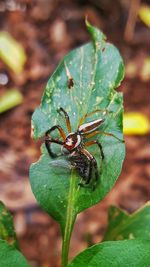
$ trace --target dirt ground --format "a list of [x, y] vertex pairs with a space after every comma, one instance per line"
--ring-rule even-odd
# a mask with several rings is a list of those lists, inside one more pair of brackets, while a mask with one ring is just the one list
[[[30, 164], [38, 159], [40, 152], [40, 142], [35, 143], [30, 137], [30, 126], [31, 116], [34, 110], [38, 106], [47, 81], [62, 57], [70, 50], [88, 41], [89, 37], [84, 24], [84, 17], [88, 14], [88, 19], [95, 25], [103, 30], [107, 36], [109, 41], [114, 43], [119, 49], [124, 59], [126, 66], [132, 61], [138, 67], [136, 73], [127, 72], [124, 80], [119, 90], [124, 93], [125, 112], [130, 111], [136, 111], [141, 112], [150, 118], [150, 77], [145, 78], [142, 73], [144, 61], [150, 54], [150, 31], [137, 17], [133, 34], [129, 41], [124, 35], [131, 1], [118, 0], [114, 6], [110, 0], [105, 1], [63, 0], [23, 0], [17, 1], [0, 1], [0, 29], [7, 31], [21, 43], [25, 49], [28, 59], [23, 73], [19, 75], [14, 74], [4, 63], [0, 61], [0, 73], [4, 73], [8, 78], [8, 83], [4, 86], [0, 85], [0, 95], [6, 92], [9, 88], [16, 87], [22, 92], [24, 99], [23, 104], [0, 115], [0, 198], [9, 208], [13, 214], [15, 226], [22, 251], [29, 261], [32, 267], [60, 267], [60, 258], [61, 242], [59, 228], [56, 222], [40, 209], [31, 191], [28, 178], [28, 172]], [[74, 256], [89, 245], [101, 241], [107, 225], [107, 213], [109, 205], [116, 205], [131, 213], [140, 207], [150, 199], [150, 144], [149, 134], [141, 136], [125, 136], [126, 146], [126, 158], [123, 167], [122, 173], [115, 186], [101, 203], [87, 210], [78, 216], [71, 242], [70, 257]], [[13, 12], [10, 3], [14, 3]], [[132, 24], [128, 31], [132, 29]]]

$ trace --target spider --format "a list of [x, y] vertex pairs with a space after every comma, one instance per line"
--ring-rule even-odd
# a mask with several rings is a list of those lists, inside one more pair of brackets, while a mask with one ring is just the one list
[[[71, 166], [75, 168], [84, 181], [78, 184], [82, 186], [88, 186], [91, 182], [94, 175], [94, 181], [97, 182], [99, 178], [98, 167], [95, 157], [85, 148], [93, 145], [97, 145], [99, 149], [100, 153], [101, 162], [100, 167], [100, 175], [102, 171], [102, 162], [104, 159], [104, 154], [103, 149], [101, 143], [97, 140], [93, 140], [89, 141], [86, 139], [92, 137], [98, 134], [103, 134], [114, 137], [121, 141], [120, 139], [111, 133], [97, 131], [97, 129], [105, 120], [101, 118], [85, 123], [84, 124], [85, 119], [95, 113], [102, 110], [96, 110], [87, 114], [81, 118], [79, 124], [78, 128], [76, 132], [72, 132], [71, 127], [70, 119], [66, 111], [62, 108], [61, 106], [57, 112], [62, 113], [65, 117], [66, 124], [68, 132], [67, 137], [64, 131], [60, 125], [56, 125], [49, 129], [45, 134], [45, 145], [49, 154], [53, 159], [59, 156], [52, 151], [51, 147], [51, 143], [55, 143], [61, 145], [62, 154], [69, 155], [68, 159], [71, 163]], [[50, 133], [57, 129], [63, 141], [57, 139], [51, 138]]]

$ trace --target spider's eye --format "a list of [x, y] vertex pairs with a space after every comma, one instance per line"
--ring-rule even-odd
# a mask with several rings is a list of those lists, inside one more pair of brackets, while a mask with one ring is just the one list
[[64, 147], [65, 146], [68, 150], [69, 148], [69, 151], [73, 149], [79, 145], [81, 141], [81, 140], [80, 136], [75, 133], [73, 133], [69, 135], [68, 136], [66, 139]]
[[71, 145], [74, 144], [74, 140], [70, 137], [66, 139], [66, 143], [67, 145]]
[[71, 148], [72, 147], [76, 145], [77, 139], [76, 135], [74, 134], [69, 135], [66, 139], [66, 142], [65, 142], [67, 146]]

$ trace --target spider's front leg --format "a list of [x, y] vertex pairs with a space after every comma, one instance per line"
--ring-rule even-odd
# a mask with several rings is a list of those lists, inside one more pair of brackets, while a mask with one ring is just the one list
[[58, 129], [60, 135], [65, 142], [66, 137], [65, 133], [61, 126], [57, 125], [56, 125], [52, 127], [46, 132], [45, 136], [46, 134], [46, 137], [49, 137], [50, 133], [55, 130]]
[[56, 125], [54, 126], [47, 131], [45, 135], [45, 145], [49, 154], [52, 158], [54, 158], [58, 157], [58, 155], [52, 152], [51, 147], [51, 143], [55, 143], [61, 145], [62, 145], [64, 144], [65, 143], [56, 139], [52, 139], [50, 136], [50, 133], [55, 130], [57, 129], [58, 130], [60, 135], [65, 142], [66, 136], [62, 128], [60, 127], [62, 126]]
[[71, 125], [69, 116], [67, 112], [61, 107], [58, 109], [58, 112], [61, 113], [62, 111], [65, 117], [66, 123], [67, 128], [69, 133], [71, 132]]
[[57, 153], [52, 152], [51, 147], [51, 143], [55, 143], [61, 145], [65, 144], [64, 143], [64, 142], [58, 140], [52, 139], [45, 139], [45, 145], [49, 154], [52, 158], [55, 158], [59, 156], [60, 155], [55, 154]]

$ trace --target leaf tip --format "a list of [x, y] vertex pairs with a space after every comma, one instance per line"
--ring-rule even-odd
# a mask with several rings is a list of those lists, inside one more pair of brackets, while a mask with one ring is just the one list
[[106, 37], [103, 32], [99, 30], [99, 29], [95, 27], [91, 24], [90, 23], [88, 20], [88, 16], [86, 14], [85, 19], [85, 24], [87, 28], [87, 29], [91, 36], [94, 42], [95, 47], [97, 48], [98, 47], [97, 43], [98, 44], [105, 41], [106, 39]]
[[86, 13], [85, 18], [85, 24], [87, 27], [91, 26], [88, 20], [88, 15]]

